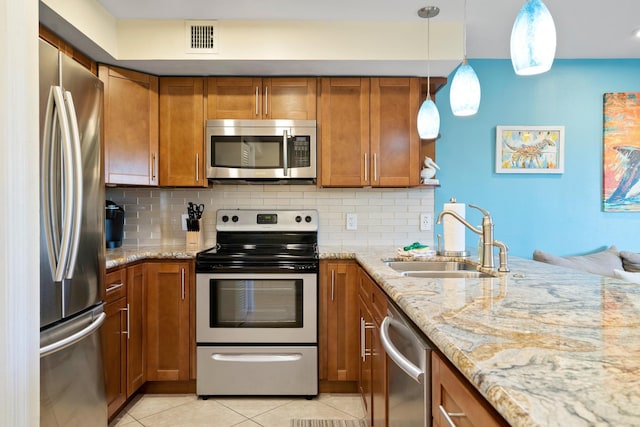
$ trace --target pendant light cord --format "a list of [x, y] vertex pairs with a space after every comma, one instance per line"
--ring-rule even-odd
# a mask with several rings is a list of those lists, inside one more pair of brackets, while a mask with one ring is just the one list
[[427, 99], [431, 99], [430, 96], [430, 18], [431, 17], [427, 18]]
[[467, 56], [467, 51], [466, 47], [467, 39], [466, 25], [467, 17], [467, 0], [464, 0], [463, 21], [463, 63], [466, 62]]

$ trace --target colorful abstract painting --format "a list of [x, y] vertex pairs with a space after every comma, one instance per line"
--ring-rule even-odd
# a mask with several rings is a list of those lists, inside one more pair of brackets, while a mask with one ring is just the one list
[[496, 126], [496, 173], [564, 173], [564, 126]]
[[603, 170], [603, 207], [605, 212], [621, 212], [640, 211], [640, 93], [604, 93]]

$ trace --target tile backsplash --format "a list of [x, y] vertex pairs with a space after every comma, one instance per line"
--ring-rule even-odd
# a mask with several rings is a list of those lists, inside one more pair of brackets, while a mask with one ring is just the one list
[[[106, 188], [106, 197], [125, 208], [125, 226], [124, 245], [184, 244], [186, 235], [181, 226], [181, 215], [187, 213], [187, 202], [201, 203], [205, 205], [203, 224], [205, 247], [215, 245], [215, 213], [217, 209], [318, 209], [320, 221], [318, 238], [321, 245], [377, 246], [384, 245], [402, 246], [417, 241], [433, 246], [433, 231], [419, 231], [420, 213], [434, 215], [434, 188], [429, 187], [381, 189], [371, 188], [327, 189], [309, 185], [216, 185], [201, 189], [120, 187]], [[346, 213], [355, 213], [357, 217], [357, 230], [346, 230]]]

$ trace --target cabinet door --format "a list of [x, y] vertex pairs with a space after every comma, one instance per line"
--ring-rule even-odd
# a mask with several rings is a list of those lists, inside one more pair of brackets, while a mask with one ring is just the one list
[[262, 117], [262, 79], [249, 77], [212, 77], [207, 79], [207, 119], [258, 119]]
[[317, 81], [315, 78], [269, 78], [263, 80], [263, 118], [268, 119], [281, 119], [312, 120], [316, 119], [316, 103]]
[[158, 77], [119, 68], [100, 65], [99, 76], [104, 85], [104, 150], [105, 182], [109, 184], [158, 185]]
[[466, 383], [466, 379], [452, 367], [440, 356], [434, 351], [432, 355], [432, 401], [433, 423], [434, 427], [446, 427], [450, 425], [442, 412], [446, 412], [456, 425], [460, 427], [487, 427], [508, 426], [506, 422], [484, 399], [476, 390]]
[[374, 323], [368, 304], [360, 294], [359, 299], [359, 321], [360, 325], [359, 338], [360, 347], [359, 362], [359, 378], [358, 387], [362, 398], [367, 419], [369, 425], [374, 426], [373, 421], [373, 411], [374, 409], [372, 397], [372, 353], [373, 349], [372, 344]]
[[104, 309], [106, 318], [101, 330], [104, 369], [105, 373], [105, 390], [108, 408], [108, 416], [110, 417], [123, 405], [127, 398], [126, 377], [126, 298], [120, 298], [112, 302], [105, 304]]
[[369, 148], [369, 92], [370, 80], [366, 78], [321, 78], [320, 105], [318, 117], [318, 130], [320, 158], [320, 170], [319, 177], [320, 185], [327, 187], [356, 187], [370, 185], [370, 176], [369, 171], [371, 159]]
[[146, 351], [144, 343], [145, 295], [145, 268], [143, 264], [127, 267], [127, 304], [128, 324], [127, 347], [127, 397], [131, 396], [146, 380]]
[[398, 187], [419, 185], [420, 162], [420, 140], [417, 131], [417, 115], [420, 99], [420, 82], [418, 78], [371, 78], [371, 109], [370, 122], [372, 159], [371, 164], [372, 185], [383, 187]]
[[147, 343], [147, 381], [182, 380], [189, 380], [189, 297], [189, 262], [161, 262], [145, 264], [147, 276], [145, 293], [147, 306], [146, 319]]
[[208, 183], [204, 171], [204, 101], [203, 94], [204, 78], [170, 77], [160, 79], [160, 186], [206, 187]]
[[357, 275], [357, 265], [350, 261], [322, 261], [320, 283], [320, 329], [321, 379], [326, 379], [330, 381], [358, 381], [358, 359], [359, 355], [358, 340], [358, 332]]

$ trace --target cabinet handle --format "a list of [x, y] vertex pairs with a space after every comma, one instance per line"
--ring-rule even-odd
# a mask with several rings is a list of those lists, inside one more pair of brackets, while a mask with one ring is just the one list
[[374, 182], [376, 182], [378, 181], [377, 164], [377, 153], [374, 153], [373, 156], [374, 175], [374, 179], [373, 177]]
[[195, 173], [196, 183], [200, 182], [199, 181], [199, 153], [196, 153], [195, 164]]
[[106, 289], [106, 293], [109, 293], [114, 291], [117, 289], [121, 288], [123, 285], [123, 283], [117, 283], [110, 286]]
[[122, 309], [122, 311], [126, 311], [126, 331], [121, 333], [127, 335], [127, 340], [129, 340], [130, 336], [130, 306], [128, 303], [125, 309]]
[[331, 300], [334, 301], [335, 280], [335, 270], [332, 269], [331, 274]]
[[260, 87], [256, 86], [255, 91], [255, 112], [256, 118], [259, 114], [259, 100], [258, 102], [259, 96], [259, 88]]
[[268, 116], [269, 112], [268, 107], [268, 86], [265, 87], [265, 92], [264, 113], [265, 116]]
[[448, 413], [445, 408], [441, 405], [439, 405], [439, 410], [442, 415], [445, 419], [446, 422], [449, 427], [457, 427], [456, 425], [451, 418], [452, 417], [463, 417], [467, 416], [463, 413]]
[[364, 178], [365, 182], [368, 182], [368, 172], [369, 166], [368, 157], [368, 153], [364, 153]]
[[371, 351], [366, 348], [366, 329], [375, 329], [375, 324], [371, 323], [367, 323], [363, 317], [360, 317], [361, 326], [360, 324], [361, 357], [363, 362], [365, 361], [366, 357], [371, 355]]
[[155, 182], [156, 178], [156, 152], [152, 153], [151, 175], [151, 181], [154, 182]]
[[184, 302], [185, 299], [185, 270], [183, 267], [181, 270], [181, 297]]

